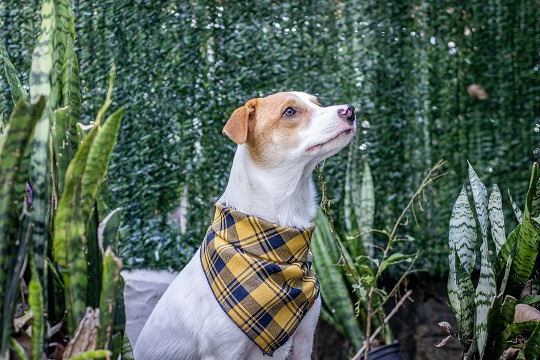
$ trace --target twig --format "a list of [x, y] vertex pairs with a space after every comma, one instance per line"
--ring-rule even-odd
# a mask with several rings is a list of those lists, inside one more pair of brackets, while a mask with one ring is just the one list
[[[373, 341], [381, 330], [382, 330], [383, 325], [386, 325], [392, 317], [396, 314], [399, 309], [403, 304], [407, 298], [411, 296], [412, 292], [412, 290], [408, 290], [392, 310], [384, 319], [382, 324], [377, 328], [369, 339], [369, 342]], [[365, 344], [356, 354], [351, 360], [359, 360], [366, 347]]]

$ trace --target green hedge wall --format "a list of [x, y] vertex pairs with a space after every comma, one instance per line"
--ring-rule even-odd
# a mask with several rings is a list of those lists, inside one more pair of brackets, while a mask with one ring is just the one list
[[[417, 212], [420, 227], [413, 226], [412, 218], [403, 229], [417, 239], [410, 246], [424, 249], [421, 264], [436, 274], [446, 269], [448, 221], [452, 205], [466, 177], [467, 158], [487, 184], [496, 182], [511, 189], [515, 200], [522, 206], [532, 160], [538, 161], [540, 148], [540, 21], [538, 1], [497, 0], [460, 2], [448, 0], [402, 1], [226, 1], [72, 0], [77, 29], [76, 45], [81, 67], [83, 107], [97, 110], [104, 99], [110, 65], [114, 62], [118, 68], [114, 99], [129, 104], [108, 175], [112, 201], [124, 208], [121, 249], [125, 263], [133, 267], [180, 268], [199, 245], [213, 213], [212, 205], [224, 190], [235, 146], [220, 131], [231, 112], [250, 98], [278, 91], [299, 90], [317, 94], [322, 104], [351, 103], [359, 109], [359, 132], [353, 151], [368, 157], [376, 183], [376, 228], [388, 227], [393, 223], [429, 168], [440, 159], [447, 160], [447, 175], [425, 192], [424, 212]], [[39, 27], [38, 0], [0, 0], [0, 36], [23, 80], [27, 84], [28, 60]], [[347, 150], [324, 164], [325, 177], [339, 224]], [[6, 118], [12, 108], [5, 76], [0, 74], [0, 113]], [[187, 222], [180, 227], [171, 216], [183, 198], [187, 199]], [[490, 96], [485, 101], [467, 93], [468, 85], [480, 84]]]

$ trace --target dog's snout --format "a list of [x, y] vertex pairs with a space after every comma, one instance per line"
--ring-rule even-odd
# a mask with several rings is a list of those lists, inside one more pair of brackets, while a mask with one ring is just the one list
[[355, 119], [355, 108], [351, 105], [347, 104], [338, 110], [338, 115], [339, 117], [349, 121], [354, 121]]

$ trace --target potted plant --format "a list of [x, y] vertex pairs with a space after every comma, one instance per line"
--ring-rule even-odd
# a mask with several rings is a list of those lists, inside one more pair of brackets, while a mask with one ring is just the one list
[[[461, 341], [464, 359], [536, 359], [540, 354], [540, 313], [536, 308], [540, 302], [538, 277], [540, 234], [540, 188], [538, 164], [534, 163], [531, 178], [525, 201], [525, 210], [521, 212], [509, 195], [518, 225], [506, 235], [501, 193], [497, 185], [493, 185], [489, 199], [486, 188], [469, 163], [469, 177], [477, 220], [475, 220], [465, 186], [461, 191], [453, 209], [450, 221], [449, 240], [449, 263], [448, 296], [459, 327], [455, 332], [447, 321], [439, 323], [448, 331], [448, 336], [437, 346], [444, 346], [450, 339], [457, 338]], [[480, 248], [479, 280], [476, 285], [473, 281], [477, 263], [476, 249]], [[477, 223], [480, 228], [481, 241], [477, 241]]]

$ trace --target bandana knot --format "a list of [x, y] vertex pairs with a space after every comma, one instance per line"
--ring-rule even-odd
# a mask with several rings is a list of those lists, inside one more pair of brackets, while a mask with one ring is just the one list
[[274, 351], [286, 342], [296, 329], [313, 302], [319, 296], [319, 284], [311, 264], [311, 255], [309, 248], [314, 225], [306, 229], [287, 228], [240, 212], [217, 203], [215, 217], [201, 246], [201, 263], [214, 296], [224, 311], [247, 336], [267, 355], [272, 355]]

